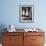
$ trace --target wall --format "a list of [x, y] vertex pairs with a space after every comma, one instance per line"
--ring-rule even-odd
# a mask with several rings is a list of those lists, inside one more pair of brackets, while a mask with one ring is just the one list
[[[2, 24], [6, 26], [10, 24], [12, 24], [17, 28], [27, 28], [31, 27], [29, 28], [34, 27], [39, 27], [39, 25], [44, 28], [46, 28], [46, 20], [45, 22], [46, 18], [46, 12], [45, 14], [46, 10], [46, 5], [45, 7], [46, 1], [44, 0], [41, 1], [41, 0], [36, 1], [38, 0], [33, 1], [35, 0], [1, 0], [0, 3], [1, 1], [0, 5], [1, 3], [1, 8], [0, 21], [0, 26]], [[34, 3], [34, 23], [20, 23], [19, 20], [19, 5], [33, 5]]]

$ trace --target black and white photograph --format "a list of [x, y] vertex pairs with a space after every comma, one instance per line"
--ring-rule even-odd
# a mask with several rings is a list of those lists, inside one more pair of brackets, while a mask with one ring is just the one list
[[20, 22], [33, 22], [34, 20], [33, 21], [34, 17], [34, 6], [32, 5], [20, 5], [19, 9], [20, 7], [19, 13], [20, 11], [19, 15], [20, 13]]

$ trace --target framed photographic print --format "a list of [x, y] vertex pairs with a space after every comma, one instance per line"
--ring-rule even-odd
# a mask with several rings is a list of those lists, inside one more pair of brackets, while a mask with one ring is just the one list
[[19, 15], [19, 21], [22, 22], [34, 22], [34, 5], [20, 5], [19, 8], [19, 13], [20, 17]]

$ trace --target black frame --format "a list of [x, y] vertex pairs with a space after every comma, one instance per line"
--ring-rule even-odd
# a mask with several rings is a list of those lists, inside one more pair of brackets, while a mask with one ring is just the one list
[[34, 5], [20, 5], [19, 8], [19, 21], [22, 22], [26, 22], [26, 23], [30, 22], [34, 22]]

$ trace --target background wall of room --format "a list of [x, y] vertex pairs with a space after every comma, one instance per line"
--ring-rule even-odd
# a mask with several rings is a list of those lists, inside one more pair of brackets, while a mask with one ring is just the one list
[[[0, 5], [1, 3], [0, 10], [0, 14], [1, 12], [0, 17], [0, 25], [4, 26], [5, 25], [6, 26], [10, 24], [12, 24], [17, 28], [28, 28], [31, 27], [29, 28], [34, 27], [40, 27], [38, 26], [45, 28], [46, 28], [46, 20], [45, 22], [46, 18], [46, 8], [45, 3], [46, 5], [46, 0], [0, 0]], [[19, 5], [34, 5], [34, 23], [20, 23], [19, 20]]]

